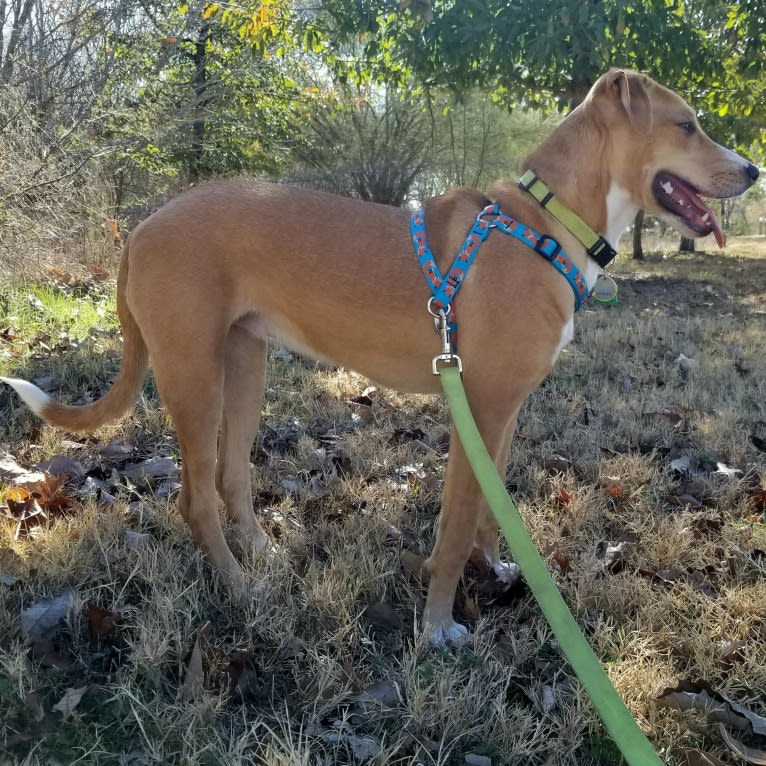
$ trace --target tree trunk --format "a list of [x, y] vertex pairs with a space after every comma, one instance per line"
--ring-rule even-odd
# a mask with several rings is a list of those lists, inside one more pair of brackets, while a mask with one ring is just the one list
[[692, 238], [682, 237], [679, 247], [679, 252], [686, 253], [695, 253], [695, 240]]
[[633, 237], [633, 259], [638, 260], [644, 260], [644, 254], [642, 244], [642, 229], [645, 215], [645, 211], [643, 209], [638, 211], [634, 220]]
[[200, 177], [203, 165], [205, 134], [207, 118], [206, 112], [209, 101], [207, 94], [208, 87], [207, 78], [207, 68], [206, 45], [211, 27], [209, 21], [204, 21], [194, 46], [192, 57], [195, 67], [195, 71], [193, 83], [194, 99], [192, 130], [192, 139], [190, 163], [190, 178], [192, 182], [197, 182]]

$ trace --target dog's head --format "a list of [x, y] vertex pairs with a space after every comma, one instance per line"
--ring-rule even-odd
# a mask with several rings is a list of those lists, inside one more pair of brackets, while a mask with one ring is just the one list
[[758, 178], [758, 168], [736, 153], [717, 144], [703, 132], [693, 110], [681, 97], [642, 74], [614, 68], [601, 77], [592, 88], [585, 103], [603, 129], [610, 154], [611, 181], [626, 190], [635, 204], [668, 222], [683, 235], [694, 238], [714, 233], [719, 246], [724, 243], [721, 228], [713, 212], [702, 202], [701, 198], [727, 198], [742, 194]]

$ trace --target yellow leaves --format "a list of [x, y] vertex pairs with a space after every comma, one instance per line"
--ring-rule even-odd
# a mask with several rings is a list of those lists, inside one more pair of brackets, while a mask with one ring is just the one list
[[220, 5], [217, 3], [211, 3], [204, 8], [202, 16], [204, 20], [210, 19], [214, 15], [215, 15], [220, 8]]
[[727, 115], [729, 111], [729, 106], [728, 104], [724, 104], [719, 107], [718, 112], [719, 116], [723, 117]]

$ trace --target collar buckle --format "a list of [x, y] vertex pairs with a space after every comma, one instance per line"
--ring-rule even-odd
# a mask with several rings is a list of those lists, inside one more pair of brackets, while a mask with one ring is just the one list
[[615, 258], [617, 254], [615, 250], [604, 237], [599, 237], [594, 244], [586, 249], [587, 254], [596, 261], [603, 269]]

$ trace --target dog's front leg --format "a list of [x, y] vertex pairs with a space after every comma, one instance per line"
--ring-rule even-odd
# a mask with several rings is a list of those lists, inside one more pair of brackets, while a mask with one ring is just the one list
[[[452, 613], [456, 589], [466, 563], [476, 542], [489, 547], [490, 551], [484, 551], [499, 561], [497, 550], [497, 529], [487, 518], [488, 510], [456, 432], [453, 426], [442, 508], [434, 550], [425, 565], [430, 577], [429, 589], [423, 619], [423, 629], [431, 643], [438, 645], [459, 640], [468, 635], [467, 629], [454, 621]], [[497, 417], [497, 412], [475, 412], [478, 427], [489, 452], [499, 470], [504, 473], [516, 419], [517, 408], [512, 414]]]

